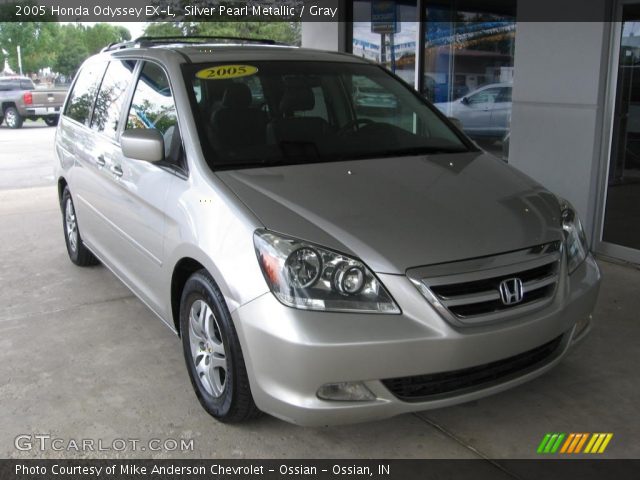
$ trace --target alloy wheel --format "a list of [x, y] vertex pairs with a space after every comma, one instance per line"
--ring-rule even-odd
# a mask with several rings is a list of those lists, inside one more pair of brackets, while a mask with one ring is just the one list
[[76, 215], [75, 217], [75, 212], [71, 198], [68, 198], [66, 203], [65, 210], [65, 217], [66, 231], [69, 243], [71, 250], [75, 252], [77, 249], [78, 237]]
[[5, 121], [8, 127], [12, 128], [16, 125], [17, 119], [15, 112], [13, 110], [9, 109], [5, 114]]
[[192, 360], [194, 364], [196, 374], [206, 392], [216, 398], [221, 396], [226, 387], [227, 369], [227, 358], [219, 324], [210, 306], [202, 300], [196, 300], [191, 307], [189, 315], [189, 337]]

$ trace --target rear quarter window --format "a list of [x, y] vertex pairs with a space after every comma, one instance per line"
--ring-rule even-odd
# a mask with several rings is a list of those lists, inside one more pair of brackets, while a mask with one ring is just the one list
[[69, 99], [65, 108], [64, 115], [84, 125], [88, 126], [91, 118], [91, 114], [101, 80], [104, 74], [108, 62], [93, 62], [83, 66], [73, 87], [69, 95]]
[[32, 81], [28, 80], [21, 80], [20, 83], [20, 89], [25, 90], [34, 90], [35, 88], [35, 86]]

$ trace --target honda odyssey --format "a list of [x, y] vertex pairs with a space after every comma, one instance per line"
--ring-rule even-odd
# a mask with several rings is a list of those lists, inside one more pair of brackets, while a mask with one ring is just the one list
[[[72, 263], [81, 266], [103, 263], [181, 338], [187, 370], [197, 398], [208, 413], [225, 423], [245, 420], [264, 412], [300, 425], [323, 425], [364, 421], [471, 401], [519, 385], [551, 369], [588, 332], [601, 278], [574, 207], [517, 170], [481, 150], [431, 104], [383, 67], [351, 55], [237, 40], [233, 45], [205, 39], [143, 39], [113, 46], [84, 62], [71, 88], [59, 122], [55, 145], [57, 178], [66, 246]], [[357, 96], [361, 85], [369, 85], [394, 108], [362, 109]]]

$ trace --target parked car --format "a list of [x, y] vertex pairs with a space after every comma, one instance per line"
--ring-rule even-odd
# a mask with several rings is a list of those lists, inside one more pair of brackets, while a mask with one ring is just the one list
[[451, 102], [436, 103], [435, 106], [447, 116], [458, 120], [461, 124], [465, 133], [473, 138], [499, 140], [503, 140], [509, 131], [512, 106], [512, 83], [498, 83], [486, 85], [458, 99]]
[[26, 77], [0, 77], [0, 125], [3, 120], [9, 128], [21, 128], [25, 120], [37, 120], [42, 118], [48, 126], [57, 126], [60, 111], [66, 96], [67, 90], [63, 88], [59, 89], [37, 89], [32, 80]]
[[[466, 402], [511, 388], [550, 370], [588, 332], [601, 278], [574, 208], [514, 168], [481, 150], [418, 93], [381, 67], [350, 55], [305, 49], [196, 41], [140, 39], [111, 48], [85, 62], [71, 88], [56, 134], [56, 170], [65, 241], [70, 261], [82, 267], [100, 262], [114, 272], [181, 340], [187, 368], [195, 394], [206, 411], [223, 422], [242, 421], [264, 412], [300, 425], [322, 425], [363, 421]], [[353, 81], [365, 78], [399, 102], [393, 123], [358, 116]], [[224, 85], [220, 103], [214, 95]]]

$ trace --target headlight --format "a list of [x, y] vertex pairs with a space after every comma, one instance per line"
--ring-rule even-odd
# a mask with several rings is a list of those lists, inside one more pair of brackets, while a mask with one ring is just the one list
[[562, 225], [564, 233], [567, 256], [567, 262], [569, 274], [573, 273], [576, 269], [585, 259], [589, 250], [587, 240], [581, 223], [575, 210], [568, 201], [561, 199], [561, 207]]
[[254, 243], [259, 263], [265, 278], [271, 290], [280, 302], [288, 306], [302, 309], [326, 311], [345, 311], [400, 314], [400, 310], [384, 287], [368, 268], [361, 262], [355, 259], [303, 241], [278, 235], [264, 230], [257, 230], [254, 235]]

